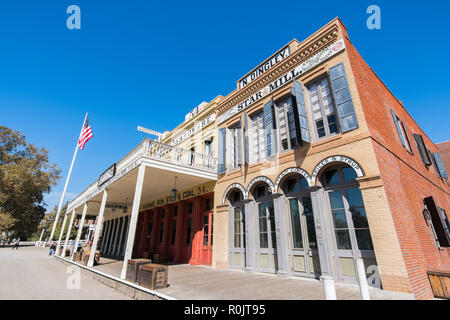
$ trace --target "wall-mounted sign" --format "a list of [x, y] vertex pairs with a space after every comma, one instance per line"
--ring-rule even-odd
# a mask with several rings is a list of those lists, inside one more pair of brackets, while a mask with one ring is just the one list
[[242, 192], [242, 196], [244, 197], [246, 193], [245, 189], [241, 184], [237, 183], [234, 183], [227, 187], [223, 195], [222, 204], [225, 204], [225, 202], [229, 192], [233, 189], [238, 189]]
[[196, 186], [177, 192], [177, 196], [175, 198], [171, 198], [169, 194], [167, 196], [157, 199], [145, 204], [142, 208], [142, 210], [150, 209], [187, 199], [201, 195], [213, 192], [216, 183], [214, 180], [209, 182]]
[[113, 209], [111, 210], [114, 211], [117, 209], [121, 209], [125, 212], [127, 212], [128, 207], [127, 204], [115, 203], [106, 203], [105, 207], [109, 209]]
[[221, 123], [268, 95], [275, 90], [290, 82], [307, 71], [323, 62], [346, 48], [343, 39], [340, 39], [315, 55], [292, 70], [255, 93], [251, 96], [217, 117], [217, 124]]
[[102, 173], [98, 179], [98, 184], [96, 185], [100, 186], [107, 182], [109, 180], [115, 175], [116, 171], [116, 163], [115, 163], [110, 167], [103, 173]]
[[259, 182], [263, 182], [267, 184], [269, 186], [272, 193], [277, 193], [277, 191], [272, 181], [268, 178], [264, 176], [260, 176], [252, 180], [247, 187], [244, 197], [246, 198], [244, 199], [248, 199], [249, 194], [253, 186], [254, 185]]
[[287, 45], [262, 63], [251, 71], [240, 80], [239, 81], [239, 89], [241, 89], [256, 79], [264, 73], [287, 57], [290, 53], [290, 49], [288, 45]]
[[172, 146], [176, 145], [180, 143], [194, 134], [201, 130], [208, 125], [214, 122], [215, 118], [215, 113], [212, 113], [201, 121], [195, 122], [193, 127], [183, 133], [172, 140], [169, 144]]
[[323, 167], [329, 163], [338, 162], [346, 163], [347, 164], [354, 169], [358, 177], [362, 177], [365, 175], [364, 174], [361, 168], [357, 162], [350, 158], [345, 156], [336, 155], [336, 156], [329, 157], [319, 162], [313, 171], [312, 176], [312, 181], [316, 181], [318, 174]]
[[294, 173], [296, 173], [302, 175], [307, 181], [309, 186], [313, 186], [313, 182], [310, 175], [303, 169], [295, 167], [291, 168], [289, 168], [283, 171], [278, 177], [275, 183], [275, 189], [278, 190], [280, 183], [283, 178], [289, 174]]
[[189, 120], [195, 116], [202, 111], [207, 104], [206, 102], [203, 102], [195, 108], [190, 112], [185, 115], [185, 122]]

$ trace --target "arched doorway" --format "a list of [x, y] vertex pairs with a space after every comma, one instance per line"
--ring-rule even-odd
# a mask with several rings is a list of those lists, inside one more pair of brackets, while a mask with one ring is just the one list
[[289, 263], [288, 268], [294, 275], [318, 278], [321, 274], [314, 218], [314, 214], [308, 182], [305, 177], [299, 174], [291, 174], [283, 179], [281, 184], [281, 191], [283, 192], [286, 211], [286, 222], [288, 226], [288, 233], [287, 254]]
[[278, 269], [277, 235], [276, 230], [275, 213], [272, 189], [270, 185], [261, 181], [255, 184], [254, 184], [251, 190], [249, 190], [249, 196], [252, 201], [252, 205], [250, 206], [253, 210], [253, 222], [255, 225], [254, 231], [256, 236], [254, 248], [255, 258], [255, 270], [261, 272], [276, 273]]
[[[323, 169], [320, 174], [319, 181], [324, 190], [328, 213], [331, 223], [335, 265], [338, 279], [345, 281], [353, 282], [357, 280], [356, 259], [359, 258], [363, 259], [367, 275], [377, 264], [364, 203], [357, 179], [358, 175], [356, 171], [348, 165], [343, 163], [333, 163]], [[375, 286], [379, 286], [379, 283], [375, 282]]]
[[235, 269], [243, 270], [246, 266], [246, 239], [245, 208], [244, 195], [240, 189], [234, 188], [227, 197], [229, 205], [229, 267]]

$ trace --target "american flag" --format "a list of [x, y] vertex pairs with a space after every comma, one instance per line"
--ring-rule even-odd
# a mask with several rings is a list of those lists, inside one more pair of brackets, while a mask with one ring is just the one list
[[88, 117], [86, 115], [86, 119], [84, 123], [82, 131], [80, 137], [78, 141], [78, 147], [83, 150], [85, 145], [89, 139], [91, 139], [93, 136], [91, 128]]

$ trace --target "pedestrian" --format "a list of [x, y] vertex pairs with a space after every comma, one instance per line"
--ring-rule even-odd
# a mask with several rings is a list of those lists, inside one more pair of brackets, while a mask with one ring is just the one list
[[12, 250], [14, 249], [18, 250], [20, 243], [20, 236], [15, 242], [13, 248], [12, 246]]
[[50, 247], [49, 256], [51, 256], [55, 253], [56, 247], [56, 245], [52, 243]]

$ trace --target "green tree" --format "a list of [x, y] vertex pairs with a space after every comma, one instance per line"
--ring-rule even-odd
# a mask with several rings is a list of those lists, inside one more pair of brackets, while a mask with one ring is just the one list
[[45, 213], [44, 195], [50, 192], [60, 178], [60, 171], [55, 164], [49, 164], [48, 151], [43, 148], [39, 149], [35, 145], [26, 143], [24, 134], [4, 126], [0, 126], [0, 212], [13, 219], [14, 223], [7, 228], [14, 231], [16, 237], [20, 237], [26, 239], [36, 232], [38, 226]]

